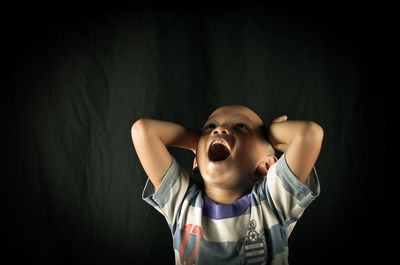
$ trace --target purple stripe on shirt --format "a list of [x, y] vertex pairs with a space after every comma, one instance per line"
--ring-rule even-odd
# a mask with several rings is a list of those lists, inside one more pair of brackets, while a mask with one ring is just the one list
[[241, 215], [249, 206], [251, 202], [251, 193], [243, 196], [236, 201], [232, 204], [218, 204], [211, 200], [208, 196], [203, 193], [204, 205], [204, 215], [209, 217], [213, 219], [220, 219], [236, 217]]

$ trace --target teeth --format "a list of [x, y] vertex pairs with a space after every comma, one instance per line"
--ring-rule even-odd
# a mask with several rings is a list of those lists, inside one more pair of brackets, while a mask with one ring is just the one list
[[210, 144], [212, 145], [217, 144], [221, 144], [225, 146], [230, 150], [229, 146], [224, 142], [220, 140], [215, 140]]

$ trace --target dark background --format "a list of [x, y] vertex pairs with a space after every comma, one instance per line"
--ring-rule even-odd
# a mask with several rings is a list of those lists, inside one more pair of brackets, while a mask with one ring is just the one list
[[[208, 115], [218, 106], [226, 104], [241, 104], [250, 107], [266, 121], [286, 113], [290, 119], [317, 121], [324, 129], [325, 136], [321, 153], [316, 165], [321, 185], [321, 194], [309, 207], [297, 224], [289, 240], [291, 264], [355, 264], [368, 261], [383, 261], [392, 254], [387, 244], [395, 221], [388, 220], [393, 209], [385, 210], [383, 198], [391, 178], [385, 171], [389, 164], [388, 106], [390, 86], [385, 75], [389, 72], [391, 57], [389, 38], [394, 34], [392, 7], [361, 2], [301, 3], [286, 1], [279, 5], [252, 2], [208, 3], [198, 1], [184, 4], [134, 2], [122, 4], [57, 2], [53, 4], [14, 4], [3, 9], [2, 24], [3, 62], [6, 67], [5, 84], [2, 89], [3, 139], [6, 154], [2, 190], [2, 257], [9, 260], [6, 264], [174, 264], [171, 234], [163, 217], [141, 199], [146, 177], [136, 155], [130, 136], [130, 126], [138, 119], [144, 117], [171, 121], [199, 129]], [[184, 168], [190, 170], [193, 156], [189, 151], [169, 148]]]

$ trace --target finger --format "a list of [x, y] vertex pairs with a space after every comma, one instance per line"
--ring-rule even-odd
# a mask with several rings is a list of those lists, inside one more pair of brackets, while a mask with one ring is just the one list
[[274, 122], [282, 122], [287, 120], [287, 116], [285, 115], [281, 115], [283, 116], [280, 116], [276, 118], [273, 120], [271, 121]]

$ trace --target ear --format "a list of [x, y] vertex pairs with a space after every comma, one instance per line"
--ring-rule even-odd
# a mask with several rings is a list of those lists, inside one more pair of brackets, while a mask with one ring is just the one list
[[256, 181], [257, 181], [264, 178], [267, 174], [269, 169], [272, 165], [278, 161], [278, 160], [275, 156], [269, 155], [267, 155], [263, 157], [263, 158], [259, 163], [256, 169], [255, 174]]
[[193, 163], [193, 167], [192, 171], [193, 175], [197, 174], [199, 171], [198, 165], [197, 163], [197, 159], [195, 156]]

